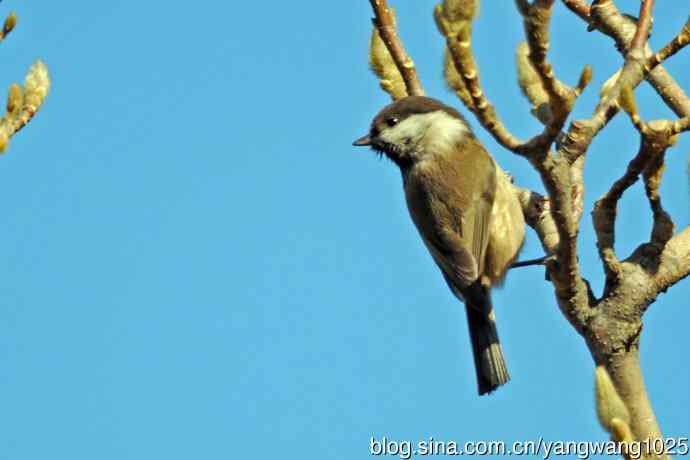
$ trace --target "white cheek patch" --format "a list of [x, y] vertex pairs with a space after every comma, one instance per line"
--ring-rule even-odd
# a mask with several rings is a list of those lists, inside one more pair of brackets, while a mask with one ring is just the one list
[[412, 115], [405, 119], [395, 126], [384, 130], [380, 135], [381, 139], [389, 143], [399, 146], [411, 154], [415, 153], [420, 154], [426, 151], [435, 151], [439, 149], [451, 148], [469, 132], [468, 127], [461, 121], [442, 111], [431, 112], [431, 113]]
[[427, 130], [428, 123], [422, 118], [422, 115], [412, 115], [394, 126], [383, 131], [380, 136], [383, 140], [389, 143], [402, 146], [406, 144], [415, 145], [423, 138]]
[[430, 122], [425, 139], [425, 148], [429, 148], [433, 151], [451, 151], [459, 141], [470, 132], [466, 124], [462, 121], [442, 111], [438, 111], [431, 114], [428, 118]]

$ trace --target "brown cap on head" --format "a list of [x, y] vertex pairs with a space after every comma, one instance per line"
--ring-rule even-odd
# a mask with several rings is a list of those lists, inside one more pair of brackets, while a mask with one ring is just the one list
[[372, 122], [370, 129], [370, 133], [360, 138], [353, 142], [353, 146], [367, 146], [371, 145], [371, 137], [377, 135], [378, 127], [389, 123], [397, 123], [413, 115], [429, 113], [437, 111], [442, 111], [466, 124], [466, 122], [460, 113], [456, 110], [435, 99], [423, 96], [408, 96], [392, 103], [383, 108], [375, 117]]
[[401, 99], [383, 108], [375, 118], [373, 123], [376, 124], [383, 122], [390, 118], [395, 118], [402, 120], [412, 115], [428, 113], [438, 111], [442, 111], [458, 119], [465, 121], [461, 114], [456, 110], [435, 99], [423, 96], [410, 96]]

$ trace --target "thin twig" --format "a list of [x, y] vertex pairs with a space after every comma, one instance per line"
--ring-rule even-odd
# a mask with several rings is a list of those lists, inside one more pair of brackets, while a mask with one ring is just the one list
[[403, 78], [409, 95], [424, 95], [425, 93], [417, 76], [416, 69], [414, 63], [405, 50], [398, 36], [391, 11], [385, 0], [370, 0], [371, 5], [375, 15], [374, 24], [378, 29], [380, 35], [397, 66]]
[[625, 191], [636, 182], [641, 174], [643, 175], [646, 193], [653, 215], [653, 226], [650, 239], [651, 247], [656, 253], [647, 255], [658, 257], [666, 244], [673, 236], [674, 226], [671, 217], [663, 210], [659, 190], [664, 169], [664, 158], [666, 150], [673, 144], [674, 128], [682, 122], [673, 123], [666, 120], [662, 120], [646, 123], [640, 119], [632, 88], [623, 86], [620, 96], [620, 105], [628, 114], [641, 136], [640, 148], [638, 153], [630, 162], [624, 175], [614, 183], [608, 192], [596, 202], [592, 215], [597, 238], [597, 245], [609, 281], [616, 280], [620, 272], [620, 263], [614, 253], [616, 208]]
[[458, 73], [461, 77], [472, 99], [472, 106], [468, 107], [475, 115], [484, 128], [493, 136], [496, 141], [508, 150], [517, 151], [522, 142], [511, 134], [502, 123], [497, 114], [494, 107], [487, 98], [480, 83], [478, 67], [472, 51], [471, 40], [472, 21], [467, 19], [465, 26], [454, 30], [450, 24], [449, 19], [444, 16], [442, 8], [439, 4], [435, 11], [435, 17], [440, 32], [445, 37], [449, 52]]
[[[608, 123], [618, 112], [618, 102], [621, 89], [626, 86], [634, 89], [642, 81], [650, 76], [645, 65], [647, 60], [645, 56], [647, 52], [645, 37], [644, 49], [640, 47], [630, 49], [626, 56], [624, 65], [616, 82], [603, 98], [590, 119], [574, 121], [559, 151], [574, 161], [584, 154], [593, 139]], [[612, 1], [594, 1], [591, 10], [591, 21], [596, 23], [600, 30], [615, 39], [621, 49], [626, 49], [626, 39], [629, 29], [621, 30], [627, 27], [627, 19], [619, 13]], [[645, 23], [651, 21], [651, 3], [646, 0], [642, 8], [646, 18]], [[675, 96], [670, 96], [664, 100], [673, 99], [677, 101], [685, 96], [681, 88], [677, 92], [673, 90]], [[634, 29], [644, 31], [647, 26], [643, 25]], [[657, 67], [653, 72], [661, 71], [662, 67]], [[635, 33], [631, 32], [630, 38], [631, 42]]]
[[651, 248], [655, 251], [654, 257], [659, 257], [665, 245], [672, 237], [675, 229], [673, 221], [671, 217], [663, 208], [659, 191], [665, 167], [664, 160], [666, 148], [663, 148], [650, 162], [644, 170], [643, 175], [645, 190], [653, 215], [653, 224], [650, 238]]
[[690, 43], [690, 17], [682, 29], [669, 43], [656, 53], [649, 57], [645, 65], [648, 72], [649, 72], [657, 66], [675, 54]]
[[676, 135], [682, 132], [690, 131], [690, 115], [674, 122], [671, 128], [672, 135]]
[[588, 287], [588, 282], [580, 276], [579, 265], [575, 265], [572, 271], [571, 259], [564, 259], [560, 252], [562, 248], [567, 247], [566, 252], [573, 248], [566, 242], [571, 239], [560, 231], [557, 220], [562, 219], [563, 215], [550, 200], [535, 192], [517, 187], [515, 189], [522, 208], [526, 223], [536, 232], [546, 254], [551, 256], [546, 259], [547, 273], [554, 287], [559, 306], [568, 320], [579, 333], [584, 334], [585, 329], [597, 310], [590, 307], [592, 300], [591, 291]]
[[567, 111], [568, 105], [574, 99], [574, 95], [570, 94], [562, 83], [555, 77], [552, 66], [547, 59], [547, 55], [550, 44], [549, 27], [552, 12], [553, 0], [545, 0], [537, 1], [530, 5], [521, 5], [520, 0], [515, 0], [523, 17], [523, 22], [530, 50], [529, 57], [541, 80], [542, 85], [549, 96], [552, 107], [559, 108], [563, 111]]
[[515, 0], [516, 5], [521, 15], [525, 16], [529, 13], [530, 5], [529, 1], [527, 0]]
[[550, 112], [550, 120], [542, 134], [534, 138], [530, 144], [537, 148], [548, 150], [556, 138], [561, 132], [578, 96], [591, 79], [591, 68], [587, 67], [582, 72], [577, 90], [570, 88], [558, 80], [554, 73], [552, 65], [548, 62], [547, 55], [550, 45], [550, 38], [549, 29], [554, 0], [539, 0], [529, 4], [520, 0], [516, 0], [516, 4], [523, 18], [523, 24], [530, 52], [528, 56], [532, 67], [538, 76], [542, 87], [548, 96]]
[[654, 0], [643, 0], [640, 7], [640, 11], [636, 31], [630, 46], [633, 49], [643, 49], [647, 42], [652, 27], [653, 17]]
[[547, 256], [549, 255], [538, 258], [525, 260], [514, 262], [510, 267], [511, 269], [538, 265], [542, 266], [546, 264], [549, 260], [553, 260], [553, 256]]
[[[636, 27], [629, 19], [622, 15], [613, 2], [609, 1], [594, 0], [588, 16], [577, 14], [589, 24], [590, 30], [596, 29], [615, 40], [620, 52], [624, 54], [635, 33]], [[664, 101], [678, 116], [682, 117], [690, 115], [690, 99], [669, 73], [660, 64], [645, 76], [647, 80]], [[563, 0], [572, 11], [571, 4], [578, 8], [583, 8], [587, 4], [582, 0]]]
[[642, 145], [637, 154], [629, 164], [625, 173], [619, 179], [614, 182], [609, 191], [596, 202], [592, 211], [592, 218], [597, 240], [597, 246], [607, 277], [607, 281], [617, 281], [621, 271], [620, 262], [614, 251], [615, 237], [615, 223], [617, 212], [617, 205], [626, 190], [634, 184], [649, 161], [653, 152]]
[[590, 20], [590, 8], [588, 4], [581, 0], [562, 0], [566, 7], [570, 9], [574, 13], [587, 22], [591, 21]]
[[690, 273], [690, 252], [688, 249], [690, 246], [690, 226], [688, 226], [673, 237], [666, 245], [662, 253], [659, 265], [659, 269], [655, 276], [653, 289], [657, 292], [662, 292], [688, 276]]

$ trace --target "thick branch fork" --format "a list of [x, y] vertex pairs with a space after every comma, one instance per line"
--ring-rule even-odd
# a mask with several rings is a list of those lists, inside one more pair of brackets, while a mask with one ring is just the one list
[[[447, 44], [446, 75], [449, 85], [486, 130], [504, 148], [527, 159], [539, 174], [546, 191], [546, 196], [515, 186], [527, 224], [534, 229], [547, 257], [514, 265], [544, 264], [559, 307], [568, 321], [585, 339], [595, 363], [605, 370], [630, 420], [612, 420], [606, 426], [614, 435], [642, 440], [661, 436], [647, 396], [639, 366], [639, 345], [643, 315], [659, 294], [690, 275], [690, 226], [676, 234], [671, 216], [663, 209], [660, 188], [663, 177], [665, 156], [677, 136], [690, 130], [690, 100], [663, 67], [663, 62], [683, 50], [690, 42], [690, 20], [667, 45], [654, 54], [647, 42], [653, 24], [654, 0], [640, 0], [639, 21], [634, 21], [620, 13], [612, 0], [565, 0], [561, 1], [588, 25], [588, 30], [597, 30], [613, 38], [625, 59], [621, 69], [602, 90], [602, 97], [589, 118], [573, 120], [563, 132], [576, 100], [590, 81], [592, 73], [588, 66], [584, 69], [576, 86], [571, 88], [559, 80], [548, 58], [551, 15], [555, 0], [514, 0], [525, 30], [526, 42], [518, 50], [519, 83], [532, 108], [532, 112], [545, 127], [525, 142], [513, 135], [502, 122], [481, 85], [478, 66], [472, 48], [472, 28], [479, 0], [443, 0], [435, 9], [436, 23]], [[578, 257], [578, 238], [584, 206], [584, 169], [588, 150], [593, 140], [622, 109], [627, 113], [640, 136], [640, 147], [627, 168], [595, 204], [591, 213], [599, 254], [606, 276], [604, 292], [600, 297], [594, 295], [587, 280], [583, 278]], [[651, 212], [652, 232], [626, 259], [615, 252], [616, 209], [625, 192], [641, 177], [643, 181]], [[391, 13], [384, 0], [370, 0], [377, 18], [375, 24], [410, 94], [421, 91], [414, 68], [397, 35]], [[636, 106], [633, 90], [646, 78], [678, 116], [676, 120], [644, 121]]]

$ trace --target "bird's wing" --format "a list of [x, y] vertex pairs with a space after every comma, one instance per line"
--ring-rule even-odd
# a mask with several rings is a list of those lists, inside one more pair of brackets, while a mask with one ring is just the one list
[[484, 197], [480, 195], [474, 197], [470, 205], [463, 210], [448, 208], [435, 211], [437, 220], [449, 222], [455, 221], [454, 225], [444, 225], [429, 236], [424, 238], [434, 259], [442, 270], [448, 282], [454, 290], [462, 291], [477, 280], [483, 271], [484, 260], [489, 234], [489, 222], [492, 202]]
[[[462, 163], [455, 161], [451, 164], [438, 164], [444, 171], [444, 175], [424, 174], [424, 177], [412, 177], [406, 184], [408, 203], [414, 221], [425, 243], [437, 264], [441, 268], [450, 287], [457, 294], [476, 281], [482, 273], [489, 234], [489, 227], [495, 188], [495, 168], [491, 159], [487, 155], [476, 160], [472, 158]], [[472, 161], [488, 161], [492, 167], [473, 167]], [[468, 177], [475, 172], [486, 177]], [[442, 182], [431, 178], [446, 177]]]

